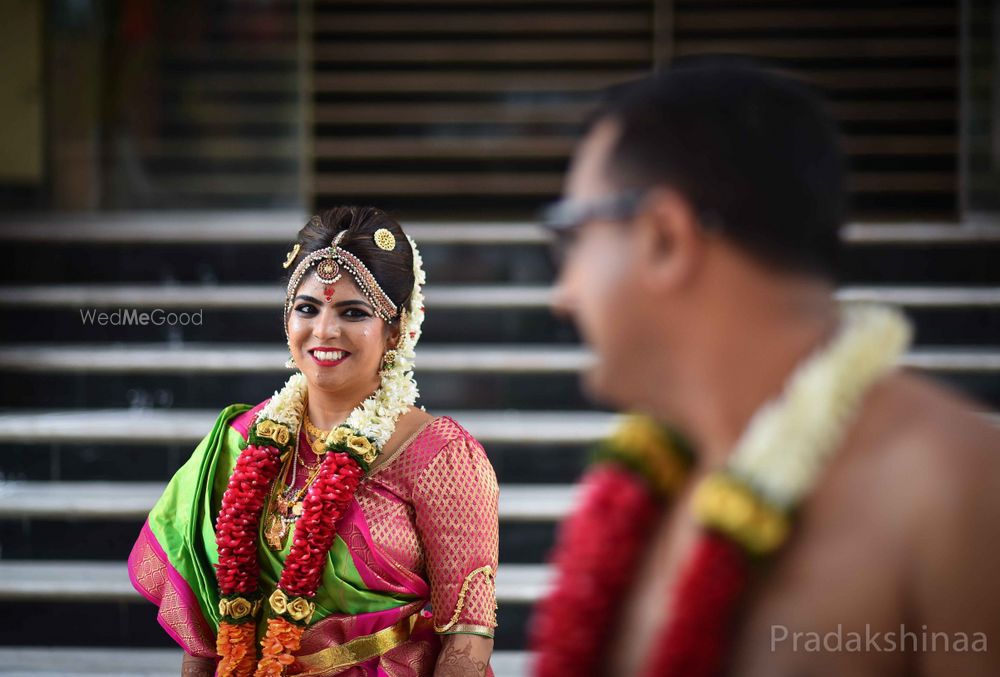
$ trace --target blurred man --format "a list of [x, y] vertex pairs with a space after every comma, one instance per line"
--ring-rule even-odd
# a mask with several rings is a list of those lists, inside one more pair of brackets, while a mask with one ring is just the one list
[[[906, 347], [908, 328], [899, 314], [877, 307], [859, 311], [841, 309], [834, 300], [834, 265], [845, 205], [844, 171], [835, 128], [817, 97], [795, 83], [743, 63], [709, 60], [669, 70], [621, 92], [592, 124], [577, 151], [565, 185], [565, 199], [550, 211], [550, 225], [566, 245], [555, 295], [556, 311], [572, 317], [597, 358], [585, 376], [585, 389], [597, 400], [623, 410], [639, 411], [678, 430], [695, 451], [683, 481], [670, 500], [658, 503], [632, 558], [615, 551], [628, 550], [628, 518], [603, 553], [630, 568], [617, 590], [618, 574], [586, 552], [589, 540], [615, 527], [615, 490], [585, 488], [583, 502], [605, 500], [596, 524], [570, 526], [562, 547], [579, 550], [556, 558], [564, 573], [549, 603], [542, 606], [534, 648], [541, 653], [538, 674], [1000, 675], [1000, 433], [978, 412], [982, 407], [926, 380], [892, 367]], [[612, 601], [588, 617], [582, 608], [595, 595]], [[621, 505], [642, 505], [627, 497], [622, 479]]]

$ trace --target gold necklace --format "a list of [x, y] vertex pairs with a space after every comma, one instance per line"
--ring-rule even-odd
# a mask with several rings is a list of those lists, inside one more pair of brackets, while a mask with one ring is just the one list
[[322, 463], [318, 463], [314, 466], [305, 466], [309, 473], [302, 488], [294, 491], [294, 486], [288, 486], [288, 482], [290, 471], [294, 479], [294, 471], [299, 459], [298, 437], [296, 437], [296, 445], [292, 453], [288, 454], [283, 467], [275, 481], [270, 494], [266, 511], [269, 516], [265, 520], [266, 526], [264, 532], [265, 539], [271, 548], [278, 551], [282, 550], [291, 525], [295, 523], [303, 511], [302, 501], [312, 484], [318, 476]]
[[320, 457], [326, 453], [326, 440], [330, 432], [320, 429], [312, 424], [306, 412], [304, 412], [304, 424], [308, 434], [313, 438], [310, 442], [310, 445], [315, 454]]

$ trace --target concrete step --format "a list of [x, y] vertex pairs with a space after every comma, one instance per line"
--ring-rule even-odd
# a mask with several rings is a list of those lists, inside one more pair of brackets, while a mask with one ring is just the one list
[[[57, 308], [117, 308], [122, 307], [178, 309], [213, 308], [236, 309], [278, 309], [284, 301], [284, 293], [280, 286], [272, 284], [234, 285], [121, 285], [101, 284], [97, 285], [61, 285], [0, 287], [0, 305], [19, 307], [27, 306]], [[548, 308], [551, 290], [546, 286], [489, 285], [463, 285], [459, 286], [429, 286], [424, 289], [427, 307], [433, 309], [515, 309]], [[993, 305], [1000, 305], [1000, 289], [996, 289], [998, 300]], [[984, 303], [992, 297], [981, 295]], [[974, 303], [975, 293], [967, 298]]]
[[[267, 235], [269, 227], [256, 231], [224, 214], [215, 221], [184, 216], [176, 223], [153, 223], [155, 233], [146, 238], [144, 223], [95, 223], [93, 237], [80, 236], [57, 222], [36, 230], [29, 224], [12, 228], [5, 241], [7, 258], [20, 264], [0, 271], [0, 282], [5, 284], [182, 283], [210, 284], [275, 283], [297, 225], [280, 229], [280, 237]], [[921, 285], [942, 284], [971, 286], [1000, 283], [995, 263], [1000, 243], [993, 230], [954, 225], [913, 231], [913, 240], [907, 240], [908, 226], [900, 226], [901, 233], [885, 232], [851, 241], [838, 267], [838, 278], [847, 285]], [[432, 284], [481, 284], [548, 285], [555, 276], [545, 232], [526, 223], [498, 223], [490, 224], [419, 224], [413, 228], [422, 248], [428, 278]], [[47, 228], [53, 228], [51, 239], [46, 239]], [[0, 225], [0, 240], [6, 233]], [[83, 235], [91, 230], [81, 225]]]
[[[197, 444], [214, 423], [219, 412], [205, 409], [64, 409], [60, 410], [29, 410], [0, 412], [0, 429], [4, 429], [4, 444], [69, 444], [148, 445], [169, 444], [190, 445]], [[583, 445], [597, 442], [612, 432], [618, 417], [614, 414], [590, 411], [552, 411], [540, 412], [513, 411], [486, 411], [440, 412], [456, 419], [485, 445], [500, 444], [513, 446], [528, 445]], [[1000, 417], [990, 412], [982, 413], [1000, 424]]]
[[[0, 306], [61, 308], [230, 309], [275, 309], [284, 301], [283, 291], [274, 284], [219, 285], [176, 284], [164, 285], [138, 284], [93, 284], [89, 285], [41, 285], [0, 287]], [[1000, 287], [850, 286], [838, 290], [838, 298], [843, 301], [887, 304], [914, 308], [1000, 308]], [[427, 307], [433, 310], [450, 309], [543, 309], [550, 307], [551, 288], [543, 285], [451, 285], [447, 286], [429, 286], [424, 290]]]
[[[5, 218], [0, 225], [0, 241], [45, 243], [164, 244], [168, 243], [287, 244], [309, 217], [301, 212], [252, 210], [216, 212], [126, 212], [86, 215], [60, 216], [29, 214]], [[544, 244], [549, 240], [544, 231], [535, 224], [520, 222], [485, 222], [473, 223], [420, 222], [404, 224], [407, 233], [420, 244], [454, 244], [503, 245]]]
[[[17, 342], [43, 346], [59, 335], [61, 343], [99, 345], [157, 343], [270, 344], [283, 342], [280, 316], [281, 292], [278, 284], [185, 284], [88, 283], [77, 285], [59, 284], [0, 286], [0, 324], [17, 327]], [[472, 344], [543, 345], [578, 345], [582, 341], [572, 322], [555, 316], [549, 308], [550, 287], [543, 284], [474, 284], [466, 283], [430, 286], [427, 290], [429, 313], [424, 326], [423, 346]], [[918, 344], [934, 346], [973, 345], [1000, 345], [1000, 286], [920, 286], [850, 285], [840, 290], [839, 297], [852, 302], [880, 302], [904, 307], [916, 328]], [[150, 313], [147, 325], [138, 325], [139, 313]], [[179, 314], [198, 311], [196, 318], [190, 322]], [[455, 267], [444, 266], [447, 275], [454, 275]], [[497, 280], [505, 277], [500, 264]]]
[[[295, 232], [305, 223], [307, 215], [296, 211], [122, 212], [76, 215], [26, 214], [5, 217], [0, 226], [0, 240], [11, 242], [62, 243], [127, 243], [131, 244], [178, 243], [288, 243]], [[843, 230], [843, 241], [857, 245], [1000, 242], [1000, 226], [993, 223], [861, 223], [851, 224]], [[403, 227], [418, 243], [507, 245], [545, 244], [549, 237], [537, 224], [529, 222], [503, 221], [499, 222], [406, 222]]]
[[[180, 674], [182, 653], [179, 649], [137, 649], [117, 647], [86, 648], [70, 647], [2, 647], [0, 651], [0, 674], [12, 677], [24, 676], [37, 677], [176, 677]], [[529, 656], [526, 652], [510, 651], [498, 651], [493, 653], [490, 662], [496, 677], [527, 677], [529, 670]]]
[[[159, 344], [133, 344], [112, 346], [69, 345], [47, 346], [13, 346], [0, 348], [0, 369], [19, 372], [178, 373], [251, 373], [284, 371], [287, 350], [282, 347], [208, 344], [186, 344], [176, 347]], [[578, 372], [588, 367], [594, 357], [586, 348], [524, 344], [516, 346], [496, 345], [425, 345], [419, 349], [416, 372], [535, 374], [557, 374]], [[902, 358], [903, 366], [929, 371], [956, 372], [1000, 372], [1000, 351], [974, 347], [949, 349], [925, 347], [915, 349]]]
[[[119, 409], [115, 410], [27, 410], [0, 414], [0, 429], [5, 430], [4, 443], [23, 443], [70, 444], [86, 441], [91, 444], [119, 444], [128, 445], [151, 444], [197, 444], [214, 423], [219, 412], [200, 409]], [[460, 412], [440, 412], [454, 417], [485, 445], [496, 443], [515, 445], [540, 444], [583, 444], [592, 443], [606, 437], [613, 429], [618, 416], [601, 412], [464, 411]]]
[[[116, 346], [59, 345], [49, 346], [13, 346], [0, 349], [0, 369], [16, 371], [46, 372], [51, 371], [153, 373], [188, 372], [286, 372], [287, 349], [277, 346], [260, 346], [205, 344], [172, 348], [159, 344]], [[506, 373], [576, 373], [589, 364], [589, 354], [578, 347], [552, 347], [544, 345], [500, 346], [441, 346], [425, 345], [420, 347], [417, 366], [419, 373], [433, 372]]]
[[[89, 482], [0, 482], [0, 519], [38, 519], [109, 520], [144, 519], [164, 488], [163, 483]], [[560, 520], [567, 515], [575, 498], [575, 487], [568, 485], [517, 485], [501, 484], [499, 507], [500, 520], [507, 522], [551, 522]]]
[[[132, 587], [125, 564], [113, 562], [73, 561], [38, 561], [0, 560], [0, 599], [6, 602], [29, 601], [40, 603], [51, 602], [138, 602], [142, 598]], [[542, 596], [551, 578], [551, 570], [546, 565], [512, 564], [501, 564], [498, 570], [496, 590], [499, 604], [532, 604]]]

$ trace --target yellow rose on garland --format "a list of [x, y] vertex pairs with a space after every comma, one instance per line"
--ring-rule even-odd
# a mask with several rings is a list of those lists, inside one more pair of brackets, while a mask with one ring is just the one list
[[284, 592], [279, 588], [274, 590], [274, 592], [269, 599], [269, 603], [273, 611], [277, 614], [284, 613], [287, 609], [288, 600]]
[[346, 445], [352, 436], [351, 429], [341, 426], [332, 430], [328, 436], [326, 442], [328, 446], [337, 445]]
[[299, 597], [292, 600], [287, 606], [287, 613], [293, 620], [308, 623], [314, 611], [315, 605], [304, 598]]
[[365, 436], [351, 436], [347, 444], [350, 449], [360, 455], [367, 463], [374, 459], [375, 453], [371, 443]]

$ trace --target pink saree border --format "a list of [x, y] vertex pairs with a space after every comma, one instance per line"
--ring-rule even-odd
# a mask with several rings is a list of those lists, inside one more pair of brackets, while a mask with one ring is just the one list
[[217, 657], [214, 638], [215, 634], [204, 617], [196, 597], [185, 579], [171, 566], [165, 553], [150, 528], [147, 519], [128, 558], [128, 571], [130, 580], [135, 589], [148, 600], [158, 606], [157, 622], [190, 656]]

